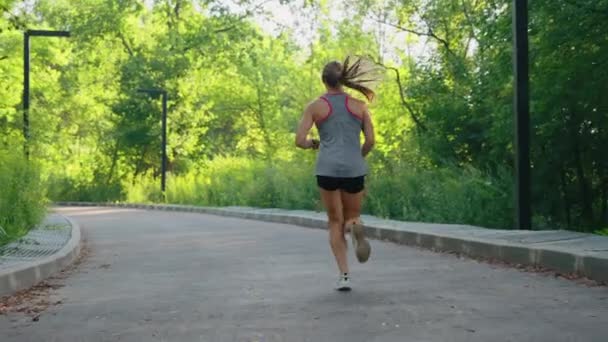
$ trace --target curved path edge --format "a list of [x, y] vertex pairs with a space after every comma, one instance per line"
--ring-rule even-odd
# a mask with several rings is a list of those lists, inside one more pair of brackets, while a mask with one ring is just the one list
[[[385, 220], [369, 216], [364, 218], [366, 233], [370, 238], [445, 252], [459, 253], [470, 257], [497, 260], [511, 264], [539, 267], [563, 274], [575, 274], [603, 283], [608, 283], [608, 237], [560, 230], [542, 231], [500, 230], [461, 225], [419, 223]], [[326, 220], [322, 215], [313, 212], [239, 207], [203, 207], [197, 206], [124, 203], [56, 202], [57, 206], [99, 206], [171, 211], [192, 212], [287, 224], [322, 229], [326, 229]]]
[[25, 263], [20, 263], [14, 266], [0, 271], [0, 297], [11, 295], [18, 291], [27, 289], [37, 284], [61, 271], [72, 264], [78, 258], [81, 250], [83, 237], [79, 224], [70, 218], [63, 216], [71, 226], [71, 236], [67, 243], [58, 251], [51, 255]]

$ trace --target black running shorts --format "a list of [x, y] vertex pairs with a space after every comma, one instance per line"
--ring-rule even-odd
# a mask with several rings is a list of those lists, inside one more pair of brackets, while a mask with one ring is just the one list
[[356, 177], [348, 178], [335, 177], [321, 176], [317, 176], [317, 183], [320, 188], [329, 191], [342, 190], [348, 193], [354, 194], [361, 192], [364, 188], [364, 182], [365, 176]]

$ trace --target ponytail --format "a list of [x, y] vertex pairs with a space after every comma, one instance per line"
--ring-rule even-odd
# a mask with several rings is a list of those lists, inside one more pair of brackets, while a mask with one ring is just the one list
[[360, 92], [371, 102], [375, 97], [375, 92], [373, 89], [379, 84], [382, 79], [383, 68], [376, 63], [366, 58], [358, 56], [347, 56], [343, 64], [339, 82], [345, 86]]

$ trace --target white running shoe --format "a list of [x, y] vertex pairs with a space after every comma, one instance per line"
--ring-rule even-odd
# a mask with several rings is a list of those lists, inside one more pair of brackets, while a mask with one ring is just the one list
[[351, 291], [350, 280], [350, 276], [348, 275], [341, 275], [338, 281], [337, 280], [336, 289], [338, 291], [343, 291], [343, 292], [347, 291]]

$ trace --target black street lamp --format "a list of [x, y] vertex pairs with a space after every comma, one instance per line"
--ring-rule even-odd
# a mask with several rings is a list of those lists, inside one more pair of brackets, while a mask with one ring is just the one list
[[167, 91], [163, 89], [138, 89], [137, 91], [141, 93], [146, 93], [152, 96], [156, 96], [161, 95], [162, 97], [162, 151], [161, 174], [161, 189], [163, 196], [165, 195], [166, 183], [167, 156], [166, 151], [167, 140], [166, 136], [167, 131], [167, 127], [166, 123], [167, 119]]
[[514, 43], [514, 75], [515, 79], [514, 88], [514, 97], [515, 149], [515, 170], [516, 172], [515, 201], [516, 212], [515, 229], [531, 229], [531, 213], [530, 188], [531, 184], [530, 165], [530, 124], [529, 101], [529, 72], [528, 49], [528, 15], [527, 0], [513, 0], [513, 21]]
[[29, 157], [29, 147], [28, 142], [30, 137], [29, 126], [30, 84], [30, 37], [69, 37], [71, 32], [65, 31], [33, 30], [26, 30], [24, 33], [24, 74], [23, 107], [24, 112], [23, 115], [23, 132], [25, 140], [25, 146], [24, 146], [26, 157]]

